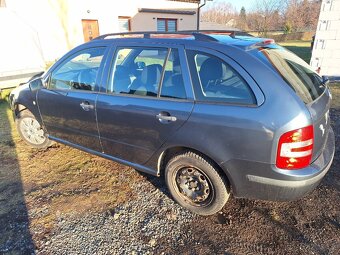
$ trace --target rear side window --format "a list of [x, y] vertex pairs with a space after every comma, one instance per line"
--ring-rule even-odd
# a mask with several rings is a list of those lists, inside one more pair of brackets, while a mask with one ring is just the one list
[[188, 61], [190, 65], [193, 76], [198, 78], [195, 84], [195, 94], [197, 99], [201, 101], [223, 102], [227, 103], [246, 104], [257, 104], [253, 93], [244, 79], [229, 65], [223, 60], [216, 56], [201, 52], [188, 50], [190, 51], [187, 51]]
[[296, 93], [305, 103], [309, 103], [313, 101], [321, 95], [325, 89], [325, 86], [323, 85], [322, 78], [314, 71], [311, 68], [307, 63], [291, 52], [278, 46], [274, 48], [262, 48], [259, 50], [255, 51], [256, 56], [258, 57], [268, 65], [279, 73], [280, 75]]

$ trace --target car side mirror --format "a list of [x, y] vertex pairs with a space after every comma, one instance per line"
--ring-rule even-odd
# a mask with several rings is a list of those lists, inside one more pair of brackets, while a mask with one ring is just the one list
[[137, 69], [141, 70], [144, 69], [145, 65], [146, 66], [145, 62], [139, 61], [137, 62], [136, 63]]
[[43, 82], [41, 78], [38, 78], [29, 82], [29, 86], [31, 91], [35, 91], [44, 87], [44, 86]]

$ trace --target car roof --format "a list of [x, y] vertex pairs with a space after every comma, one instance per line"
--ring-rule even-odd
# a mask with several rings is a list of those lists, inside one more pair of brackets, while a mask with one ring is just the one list
[[259, 45], [263, 46], [266, 44], [273, 44], [274, 40], [266, 38], [255, 37], [251, 35], [241, 31], [236, 31], [191, 31], [169, 32], [138, 32], [116, 33], [102, 35], [87, 43], [89, 44], [103, 42], [107, 42], [108, 44], [119, 41], [122, 42], [149, 42], [172, 43], [184, 44], [192, 42], [216, 43], [234, 46], [237, 46], [241, 48], [247, 48], [253, 45]]

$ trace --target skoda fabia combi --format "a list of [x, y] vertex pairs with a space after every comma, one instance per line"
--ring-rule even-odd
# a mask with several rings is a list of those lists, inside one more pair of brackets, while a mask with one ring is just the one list
[[9, 99], [14, 113], [19, 134], [30, 145], [37, 148], [49, 146], [52, 140], [124, 164], [152, 175], [164, 177], [170, 193], [179, 204], [197, 214], [210, 215], [222, 209], [231, 194], [236, 197], [272, 200], [290, 200], [299, 198], [316, 187], [331, 166], [334, 153], [334, 134], [330, 125], [329, 111], [331, 99], [330, 91], [325, 81], [297, 56], [269, 39], [257, 38], [233, 32], [228, 34], [183, 32], [175, 34], [141, 33], [125, 36], [110, 34], [101, 36], [70, 51], [41, 76], [14, 90]]

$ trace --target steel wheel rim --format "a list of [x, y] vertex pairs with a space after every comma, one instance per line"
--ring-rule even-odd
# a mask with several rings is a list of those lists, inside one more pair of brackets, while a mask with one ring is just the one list
[[175, 174], [175, 178], [174, 182], [175, 182], [176, 189], [181, 198], [193, 206], [199, 207], [203, 207], [207, 206], [211, 203], [215, 193], [211, 182], [207, 175], [197, 168], [189, 166], [191, 167], [182, 167], [177, 170]]
[[38, 145], [39, 145], [45, 142], [46, 138], [42, 129], [39, 123], [36, 119], [30, 117], [26, 117], [22, 119], [20, 123], [20, 129], [22, 134], [27, 141], [33, 144]]

